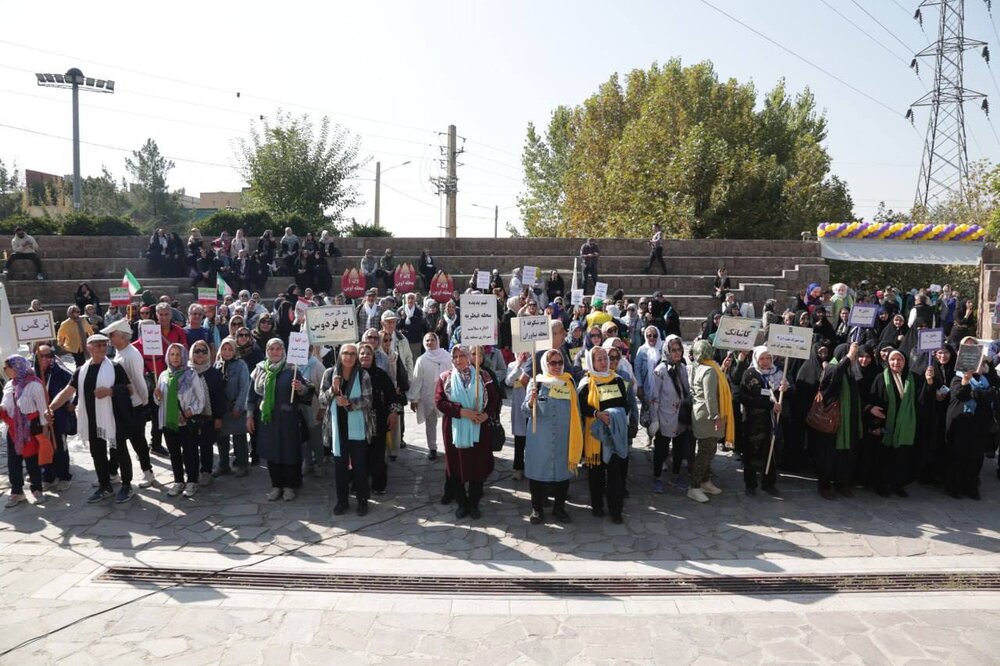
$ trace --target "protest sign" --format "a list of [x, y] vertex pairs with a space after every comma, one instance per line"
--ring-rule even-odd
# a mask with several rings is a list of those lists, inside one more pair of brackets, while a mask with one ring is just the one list
[[218, 300], [218, 295], [216, 287], [206, 287], [208, 288], [199, 287], [197, 291], [198, 302], [203, 305], [215, 305]]
[[537, 267], [533, 266], [524, 266], [522, 274], [522, 285], [530, 287], [535, 285], [537, 278]]
[[962, 345], [958, 347], [955, 367], [955, 371], [976, 373], [983, 358], [983, 352], [984, 348], [977, 344], [975, 345]]
[[37, 341], [55, 340], [55, 330], [51, 311], [39, 311], [12, 315], [17, 343], [25, 343]]
[[757, 336], [762, 326], [761, 320], [738, 317], [732, 317], [722, 316], [715, 337], [714, 347], [721, 349], [743, 351], [752, 351], [756, 343]]
[[874, 327], [874, 323], [878, 312], [879, 306], [875, 305], [856, 304], [851, 308], [848, 323], [848, 327], [870, 328]]
[[927, 353], [936, 351], [940, 349], [944, 346], [944, 333], [943, 329], [938, 329], [924, 328], [917, 331], [918, 337], [917, 351]]
[[109, 301], [111, 306], [119, 306], [128, 305], [130, 302], [130, 295], [127, 288], [116, 287], [118, 288], [109, 288]]
[[608, 287], [607, 283], [600, 282], [596, 282], [595, 284], [593, 297], [597, 298], [604, 299], [607, 297], [607, 291]]
[[[992, 324], [996, 326], [1000, 326], [1000, 286], [998, 288], [994, 302], [993, 311]], [[962, 314], [956, 313], [956, 319]]]
[[417, 272], [413, 265], [407, 262], [404, 262], [397, 266], [394, 272], [394, 286], [402, 295], [413, 291], [416, 283]]
[[310, 344], [307, 332], [289, 332], [289, 345], [286, 358], [286, 363], [299, 366], [308, 364], [309, 350]]
[[571, 289], [571, 305], [582, 305], [584, 302], [584, 289]]
[[306, 317], [306, 328], [310, 344], [323, 344], [334, 345], [346, 342], [355, 342], [359, 339], [356, 327], [356, 312], [352, 306], [327, 306], [310, 308], [305, 311]]
[[943, 290], [941, 285], [932, 283], [929, 287], [929, 291], [933, 293], [939, 293]]
[[155, 322], [140, 323], [139, 328], [140, 338], [142, 342], [144, 355], [149, 356], [162, 356], [164, 352], [163, 349], [163, 340], [159, 324]]
[[356, 268], [352, 268], [344, 271], [341, 280], [341, 289], [343, 294], [346, 298], [355, 299], [363, 296], [366, 289], [366, 284], [364, 275]]
[[470, 347], [480, 345], [497, 345], [498, 334], [497, 317], [497, 298], [492, 294], [483, 294], [471, 293], [460, 295], [460, 310], [461, 338], [462, 344]]
[[490, 281], [490, 272], [481, 270], [476, 272], [476, 289], [485, 291], [489, 289]]
[[789, 358], [810, 359], [812, 352], [813, 328], [788, 326], [773, 324], [769, 328], [768, 340], [767, 344], [769, 352], [774, 356], [780, 356]]
[[548, 349], [549, 341], [551, 337], [550, 328], [551, 318], [545, 315], [537, 316], [522, 316], [511, 319], [512, 325], [512, 351], [516, 354], [522, 352], [535, 352], [537, 341], [546, 343], [545, 349]]
[[454, 290], [454, 284], [453, 279], [446, 273], [441, 271], [432, 279], [430, 294], [435, 301], [443, 304], [452, 299]]

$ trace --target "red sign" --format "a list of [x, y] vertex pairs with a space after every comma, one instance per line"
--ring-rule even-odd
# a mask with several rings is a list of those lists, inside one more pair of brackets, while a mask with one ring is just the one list
[[366, 288], [364, 275], [356, 268], [352, 268], [345, 271], [342, 277], [341, 284], [341, 288], [343, 293], [346, 298], [359, 298], [363, 296]]
[[432, 280], [430, 294], [433, 299], [440, 303], [445, 303], [453, 299], [454, 283], [452, 278], [446, 272], [440, 271]]
[[402, 263], [396, 267], [394, 275], [394, 287], [402, 294], [412, 292], [416, 284], [416, 271], [412, 264], [406, 263]]

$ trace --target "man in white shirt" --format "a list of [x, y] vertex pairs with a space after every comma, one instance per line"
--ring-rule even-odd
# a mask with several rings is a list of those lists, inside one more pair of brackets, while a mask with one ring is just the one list
[[661, 228], [658, 223], [653, 223], [653, 234], [650, 240], [650, 253], [646, 267], [644, 271], [648, 275], [655, 260], [658, 261], [664, 275], [668, 272], [663, 257], [663, 248], [662, 244], [663, 236]]
[[[149, 400], [148, 389], [144, 376], [144, 359], [137, 349], [131, 344], [132, 331], [128, 321], [121, 319], [102, 330], [103, 334], [108, 336], [112, 345], [116, 350], [112, 362], [124, 368], [132, 388], [130, 396], [132, 409], [126, 435], [138, 457], [143, 478], [138, 484], [140, 488], [149, 488], [155, 480], [151, 464], [149, 448], [145, 436], [145, 407]], [[112, 459], [112, 475], [116, 465]]]
[[14, 236], [11, 240], [12, 250], [13, 252], [7, 260], [7, 267], [8, 271], [14, 260], [25, 259], [31, 261], [36, 272], [36, 278], [40, 280], [44, 279], [40, 260], [38, 256], [38, 245], [34, 238], [26, 233], [23, 227], [16, 227]]

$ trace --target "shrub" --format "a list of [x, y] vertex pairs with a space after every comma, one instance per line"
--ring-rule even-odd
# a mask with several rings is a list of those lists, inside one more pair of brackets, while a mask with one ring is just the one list
[[136, 225], [124, 218], [106, 215], [95, 216], [84, 213], [72, 213], [63, 218], [59, 231], [60, 235], [73, 236], [130, 236], [139, 235], [140, 231]]
[[393, 233], [382, 227], [377, 227], [373, 225], [358, 224], [357, 222], [353, 222], [343, 229], [343, 235], [350, 237], [392, 237]]
[[253, 210], [242, 211], [234, 210], [221, 210], [197, 222], [194, 226], [200, 230], [204, 236], [218, 237], [222, 231], [227, 231], [232, 235], [238, 229], [243, 228], [247, 237], [260, 236], [267, 228], [276, 231], [276, 224], [267, 211]]
[[33, 218], [23, 213], [19, 213], [10, 216], [0, 221], [0, 234], [11, 235], [18, 226], [23, 226], [28, 234], [34, 236], [55, 235], [60, 232], [60, 224], [55, 220], [51, 218]]

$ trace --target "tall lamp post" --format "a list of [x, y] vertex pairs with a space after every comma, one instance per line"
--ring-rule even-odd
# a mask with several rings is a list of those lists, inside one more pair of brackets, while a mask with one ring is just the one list
[[107, 93], [114, 93], [115, 87], [115, 81], [87, 77], [77, 68], [71, 68], [64, 74], [36, 73], [37, 82], [39, 86], [57, 88], [72, 88], [73, 159], [73, 206], [76, 210], [82, 207], [82, 190], [80, 168], [79, 104], [79, 92], [81, 88], [88, 91]]
[[488, 209], [492, 208], [494, 212], [494, 238], [498, 238], [498, 216], [499, 206], [497, 205], [491, 207], [483, 205], [473, 203], [469, 205], [480, 208]]
[[[375, 171], [375, 196], [374, 225], [377, 229], [380, 225], [380, 186], [382, 169], [381, 171], [380, 161], [377, 161]], [[411, 163], [411, 159], [399, 164], [388, 167], [385, 171], [387, 172], [392, 169], [407, 165]]]

